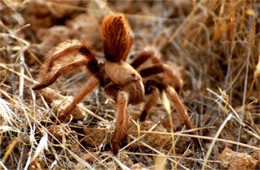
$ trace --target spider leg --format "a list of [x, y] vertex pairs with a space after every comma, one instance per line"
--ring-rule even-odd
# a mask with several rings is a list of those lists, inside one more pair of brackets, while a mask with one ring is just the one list
[[174, 71], [173, 72], [172, 68], [165, 64], [155, 64], [151, 66], [140, 70], [140, 73], [143, 78], [151, 76], [156, 74], [163, 73], [164, 75], [163, 82], [164, 84], [173, 86], [177, 92], [180, 90], [183, 85], [183, 83], [182, 79], [178, 77]]
[[139, 54], [138, 55], [132, 62], [131, 65], [133, 67], [136, 69], [144, 63], [149, 59], [151, 59], [154, 61], [152, 62], [159, 63], [160, 63], [159, 57], [160, 59], [160, 54], [155, 51], [157, 50], [146, 48], [148, 49], [146, 49]]
[[58, 77], [68, 72], [69, 71], [71, 71], [79, 68], [80, 66], [85, 65], [89, 62], [86, 60], [80, 60], [82, 61], [78, 61], [67, 65], [61, 68], [53, 74], [48, 74], [48, 73], [45, 75], [44, 76], [39, 84], [36, 85], [31, 89], [35, 90], [39, 90], [44, 88], [52, 84], [56, 81]]
[[[67, 47], [51, 56], [52, 57], [47, 58], [46, 64], [47, 68], [47, 72], [51, 71], [51, 69], [53, 66], [55, 61], [67, 56], [73, 53], [78, 51], [79, 52], [88, 60], [96, 60], [91, 51], [90, 52], [90, 47], [85, 43], [81, 42], [77, 42], [77, 44], [72, 45], [68, 47]], [[63, 43], [62, 43], [58, 46], [63, 46]], [[65, 41], [64, 43], [66, 43]]]
[[71, 104], [64, 110], [63, 114], [58, 117], [58, 118], [60, 121], [64, 121], [68, 116], [71, 112], [82, 99], [91, 92], [97, 87], [98, 87], [100, 83], [98, 79], [97, 80], [96, 76], [92, 75], [88, 80], [84, 86], [74, 98]]
[[159, 74], [159, 73], [163, 73], [164, 71], [163, 65], [161, 64], [155, 64], [157, 65], [153, 65], [149, 67], [145, 68], [141, 70], [140, 69], [140, 74], [143, 78], [148, 77], [152, 75]]
[[137, 56], [132, 62], [130, 65], [136, 69], [151, 57], [151, 55], [144, 52], [143, 52]]
[[140, 117], [140, 121], [142, 122], [145, 121], [146, 117], [150, 115], [149, 114], [152, 109], [156, 104], [159, 97], [160, 93], [157, 87], [153, 86], [149, 89], [151, 89], [151, 94], [148, 100], [145, 105], [144, 109]]
[[185, 106], [181, 100], [179, 96], [175, 90], [175, 89], [169, 86], [165, 89], [166, 93], [170, 99], [170, 100], [175, 107], [181, 118], [185, 123], [185, 125], [186, 125], [188, 129], [192, 129], [193, 127], [192, 123], [191, 122], [190, 118], [185, 107]]
[[124, 91], [120, 90], [118, 93], [117, 97], [117, 101], [116, 112], [117, 113], [116, 118], [116, 127], [113, 136], [112, 142], [112, 146], [113, 154], [116, 155], [117, 155], [120, 148], [120, 145], [121, 141], [125, 140], [127, 136], [128, 122], [129, 117], [127, 111], [127, 107], [129, 98], [127, 93]]
[[181, 77], [177, 76], [176, 72], [173, 71], [173, 67], [172, 69], [169, 65], [166, 64], [163, 64], [164, 72], [164, 83], [173, 87], [174, 87], [174, 88], [178, 93], [183, 86], [183, 81]]
[[[169, 86], [165, 88], [166, 93], [169, 98], [171, 102], [175, 107], [181, 118], [184, 122], [187, 128], [187, 129], [191, 129], [194, 128], [194, 127], [189, 116], [187, 112], [187, 108], [186, 110], [185, 106], [181, 100], [179, 96], [175, 90], [175, 89]], [[199, 142], [197, 138], [193, 138], [195, 143], [199, 145]], [[197, 132], [195, 131], [192, 133], [195, 135], [197, 135]]]

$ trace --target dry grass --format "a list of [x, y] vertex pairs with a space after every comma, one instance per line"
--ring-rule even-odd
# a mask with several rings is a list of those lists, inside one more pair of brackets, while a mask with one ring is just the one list
[[[239, 154], [244, 154], [250, 159], [251, 165], [243, 163], [244, 159], [240, 158], [239, 168], [251, 169], [260, 167], [260, 85], [259, 81], [260, 69], [260, 2], [256, 0], [182, 0], [174, 1], [150, 0], [142, 1], [128, 0], [124, 2], [118, 0], [106, 1], [98, 0], [88, 1], [49, 1], [44, 3], [34, 0], [15, 1], [3, 0], [0, 4], [0, 169], [62, 169], [66, 168], [79, 169], [136, 169], [140, 168], [157, 169], [208, 169], [235, 168], [233, 164], [224, 164], [223, 159], [232, 159], [218, 156], [226, 154], [221, 152], [227, 147]], [[39, 92], [32, 91], [32, 87], [36, 82], [38, 72], [44, 57], [49, 50], [60, 42], [70, 38], [85, 39], [95, 48], [97, 56], [102, 57], [102, 43], [99, 25], [103, 16], [112, 12], [123, 12], [129, 20], [135, 35], [134, 43], [129, 56], [134, 56], [141, 50], [148, 46], [152, 46], [162, 52], [164, 59], [172, 61], [183, 67], [185, 71], [185, 86], [180, 94], [188, 109], [199, 135], [190, 135], [167, 102], [167, 98], [157, 105], [148, 121], [140, 123], [137, 119], [141, 112], [142, 106], [129, 106], [129, 111], [132, 116], [132, 125], [129, 130], [128, 144], [121, 148], [119, 156], [114, 156], [110, 150], [110, 140], [114, 125], [114, 102], [106, 98], [102, 90], [96, 91], [86, 98], [78, 108], [76, 112], [84, 114], [84, 119], [70, 121], [66, 123], [60, 123], [56, 117], [60, 109], [53, 106], [53, 100], [63, 102], [70, 96], [76, 93], [78, 89], [87, 78], [84, 73], [77, 73], [69, 77], [62, 78], [53, 86]], [[191, 138], [200, 138], [201, 146], [195, 146]]]

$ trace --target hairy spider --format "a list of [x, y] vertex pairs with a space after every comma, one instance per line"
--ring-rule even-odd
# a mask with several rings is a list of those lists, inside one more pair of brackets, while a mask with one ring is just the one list
[[74, 40], [69, 42], [62, 43], [53, 50], [49, 54], [45, 61], [40, 74], [40, 83], [33, 87], [33, 90], [39, 90], [48, 86], [55, 82], [58, 77], [79, 69], [80, 66], [86, 66], [87, 69], [91, 74], [84, 86], [74, 98], [71, 104], [64, 110], [63, 114], [58, 116], [60, 121], [64, 121], [80, 101], [89, 93], [99, 86], [105, 87], [104, 88], [105, 93], [113, 98], [117, 102], [116, 109], [116, 126], [113, 134], [112, 145], [112, 149], [115, 156], [118, 152], [120, 143], [126, 138], [127, 134], [128, 123], [127, 104], [137, 104], [143, 101], [144, 97], [144, 87], [141, 76], [139, 74], [132, 66], [125, 62], [127, 56], [132, 43], [132, 38], [131, 29], [125, 17], [121, 14], [117, 14], [113, 15], [107, 15], [102, 22], [102, 26], [104, 53], [106, 62], [98, 61], [91, 50], [90, 46], [87, 43]]
[[[162, 62], [161, 55], [155, 48], [151, 48], [147, 47], [140, 53], [136, 57], [131, 64], [136, 70], [138, 70], [143, 79], [144, 84], [145, 88], [145, 94], [150, 95], [145, 105], [142, 113], [140, 117], [140, 121], [144, 121], [151, 111], [154, 106], [156, 105], [161, 93], [165, 91], [171, 102], [175, 107], [181, 118], [184, 122], [187, 128], [191, 129], [194, 127], [187, 112], [187, 110], [184, 105], [178, 94], [183, 85], [183, 81], [181, 77], [174, 69], [174, 63], [169, 62], [165, 63]], [[193, 140], [198, 144], [198, 139]], [[194, 134], [198, 134], [195, 131]]]
[[[102, 22], [103, 44], [105, 61], [101, 61], [97, 60], [90, 46], [85, 42], [74, 40], [62, 43], [52, 50], [49, 53], [41, 69], [40, 76], [40, 82], [32, 88], [35, 90], [40, 90], [54, 83], [60, 76], [72, 73], [80, 68], [85, 66], [90, 75], [85, 85], [74, 97], [72, 102], [64, 111], [58, 118], [61, 121], [66, 120], [78, 103], [87, 95], [99, 86], [104, 88], [105, 93], [116, 101], [116, 126], [113, 135], [112, 142], [112, 150], [115, 155], [118, 153], [120, 144], [127, 138], [128, 121], [129, 117], [127, 111], [127, 104], [138, 104], [144, 101], [145, 93], [145, 89], [142, 77], [146, 77], [158, 73], [165, 72], [166, 78], [171, 81], [178, 83], [178, 79], [166, 72], [168, 67], [161, 64], [158, 66], [153, 66], [140, 71], [141, 76], [135, 68], [139, 67], [146, 60], [151, 57], [143, 57], [140, 55], [131, 65], [125, 62], [127, 56], [132, 44], [132, 38], [131, 29], [124, 15], [120, 14], [106, 15]], [[154, 93], [153, 96], [159, 95], [157, 89], [161, 90], [163, 88], [170, 97], [173, 102], [177, 108], [178, 112], [185, 117], [185, 121], [188, 128], [192, 128], [192, 125], [185, 109], [179, 97], [170, 83], [165, 80], [164, 86], [160, 88], [161, 85], [154, 84], [153, 82], [149, 83], [149, 81], [145, 82], [147, 94], [148, 92]], [[146, 105], [141, 117], [141, 120], [145, 120], [146, 115], [150, 110], [156, 103], [155, 99], [150, 99]]]

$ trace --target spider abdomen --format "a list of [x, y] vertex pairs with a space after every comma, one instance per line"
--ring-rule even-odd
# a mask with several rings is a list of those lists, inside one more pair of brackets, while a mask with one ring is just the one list
[[104, 43], [104, 48], [105, 58], [109, 61], [118, 62], [121, 60], [125, 61], [126, 58], [132, 44], [132, 40], [133, 40], [132, 36], [131, 29], [124, 15], [120, 14], [117, 14], [113, 15], [109, 15], [104, 18], [102, 24], [102, 28]]

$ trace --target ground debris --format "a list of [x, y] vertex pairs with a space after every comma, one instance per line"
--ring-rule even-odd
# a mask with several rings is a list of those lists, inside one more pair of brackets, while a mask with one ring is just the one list
[[85, 134], [84, 140], [87, 145], [93, 147], [99, 147], [102, 143], [103, 145], [104, 140], [106, 136], [106, 129], [102, 128], [91, 128], [87, 127], [85, 128], [84, 129], [84, 136]]
[[229, 170], [238, 170], [236, 169], [250, 170], [255, 169], [257, 164], [257, 160], [252, 157], [253, 156], [246, 154], [248, 153], [241, 153], [233, 151], [230, 148], [226, 147], [218, 157], [218, 161], [219, 159], [221, 162], [221, 167], [226, 168]]
[[149, 170], [149, 168], [145, 167], [146, 166], [140, 163], [136, 163], [138, 164], [135, 164], [132, 166], [131, 167], [132, 170]]
[[[57, 113], [57, 115], [62, 114], [64, 110], [65, 110], [67, 106], [71, 104], [71, 102], [73, 99], [73, 97], [71, 96], [67, 96], [65, 100], [53, 100], [51, 104], [52, 107], [55, 113]], [[81, 107], [78, 106], [84, 107], [83, 106], [83, 104], [82, 103], [78, 104], [75, 108], [71, 113], [72, 119], [75, 120], [83, 120], [86, 115], [86, 112], [79, 108]], [[68, 118], [69, 120], [69, 117]]]

